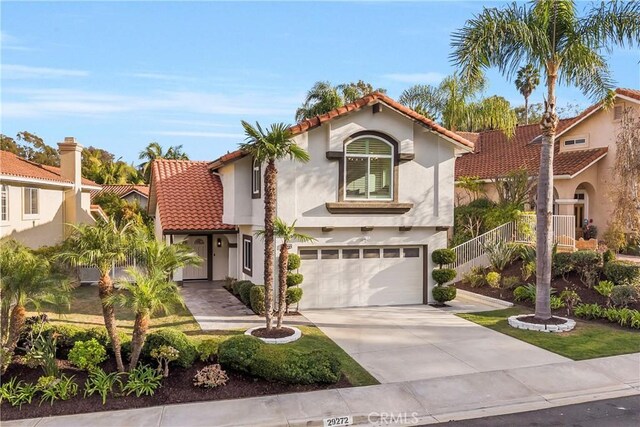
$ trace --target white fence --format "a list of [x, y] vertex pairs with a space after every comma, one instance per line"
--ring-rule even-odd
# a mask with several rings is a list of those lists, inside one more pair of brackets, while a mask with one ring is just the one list
[[[486, 243], [498, 241], [525, 243], [535, 244], [536, 222], [535, 214], [523, 214], [518, 220], [504, 224], [453, 248], [456, 254], [456, 262], [447, 266], [456, 270], [459, 277], [477, 266], [488, 266], [489, 262], [484, 248]], [[575, 217], [571, 215], [553, 215], [553, 239], [559, 250], [575, 250]]]
[[[125, 260], [118, 262], [112, 263], [112, 267], [110, 272], [110, 276], [113, 281], [122, 281], [127, 279], [128, 277], [125, 271], [127, 268], [132, 267], [137, 268], [137, 262], [135, 254], [128, 254]], [[100, 275], [97, 268], [87, 265], [78, 265], [78, 273], [81, 283], [91, 283], [98, 282]]]

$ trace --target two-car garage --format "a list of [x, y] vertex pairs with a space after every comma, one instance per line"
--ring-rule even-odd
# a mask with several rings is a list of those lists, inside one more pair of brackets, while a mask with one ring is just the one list
[[300, 247], [298, 251], [301, 258], [300, 272], [305, 276], [301, 286], [305, 292], [300, 304], [300, 309], [388, 305], [421, 304], [426, 300], [425, 255], [428, 251], [426, 246], [383, 246], [379, 247]]

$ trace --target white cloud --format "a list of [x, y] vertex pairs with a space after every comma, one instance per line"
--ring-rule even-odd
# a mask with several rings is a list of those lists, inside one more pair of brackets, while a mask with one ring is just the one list
[[192, 81], [196, 79], [184, 76], [168, 74], [161, 73], [145, 72], [141, 72], [139, 73], [128, 73], [122, 74], [125, 76], [152, 80], [171, 81], [183, 81], [190, 80]]
[[236, 139], [245, 137], [240, 133], [233, 133], [213, 132], [191, 131], [180, 131], [156, 131], [144, 132], [149, 135], [172, 136], [186, 137], [207, 138], [231, 138]]
[[425, 73], [393, 73], [382, 76], [387, 79], [404, 83], [417, 84], [435, 84], [439, 83], [444, 79], [445, 75], [440, 73], [434, 72], [429, 72]]
[[0, 45], [3, 50], [26, 51], [32, 50], [32, 49], [23, 45], [18, 38], [11, 35], [3, 31], [0, 31]]
[[71, 69], [64, 69], [41, 67], [35, 67], [23, 65], [9, 64], [1, 66], [2, 74], [2, 79], [18, 80], [21, 79], [42, 79], [53, 78], [76, 77], [84, 77], [89, 75], [87, 71]]

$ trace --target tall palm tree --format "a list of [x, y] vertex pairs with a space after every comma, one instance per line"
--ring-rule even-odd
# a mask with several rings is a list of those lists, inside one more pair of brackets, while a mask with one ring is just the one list
[[109, 335], [116, 360], [118, 370], [124, 373], [124, 365], [122, 361], [120, 339], [117, 331], [114, 307], [109, 301], [114, 292], [114, 287], [110, 272], [114, 263], [120, 263], [125, 261], [128, 255], [132, 255], [135, 248], [135, 242], [132, 223], [126, 223], [120, 226], [111, 218], [107, 221], [100, 220], [95, 225], [82, 224], [72, 226], [74, 230], [66, 243], [66, 247], [57, 257], [75, 266], [81, 265], [94, 267], [98, 270], [100, 277], [98, 285], [105, 326]]
[[134, 369], [137, 365], [149, 329], [151, 317], [160, 313], [169, 314], [175, 307], [184, 307], [184, 303], [180, 294], [176, 283], [168, 279], [162, 271], [155, 271], [152, 275], [140, 271], [135, 268], [129, 268], [125, 270], [129, 279], [119, 282], [120, 292], [111, 295], [107, 301], [110, 305], [115, 304], [131, 309], [135, 314], [132, 336], [130, 361], [129, 370]]
[[52, 273], [49, 262], [44, 257], [35, 255], [27, 248], [13, 241], [0, 244], [0, 282], [2, 321], [2, 344], [10, 354], [14, 351], [25, 322], [26, 304], [32, 304], [39, 310], [42, 303], [63, 303], [68, 304], [70, 288], [67, 281], [56, 278]]
[[515, 81], [515, 85], [518, 90], [523, 96], [525, 100], [525, 124], [528, 124], [528, 113], [529, 115], [528, 107], [528, 101], [531, 94], [539, 84], [540, 80], [539, 70], [529, 63], [519, 69]]
[[441, 122], [443, 126], [451, 130], [468, 131], [474, 132], [491, 129], [500, 129], [508, 135], [513, 134], [517, 122], [517, 118], [508, 101], [504, 98], [495, 96], [487, 98], [478, 97], [486, 85], [484, 79], [473, 81], [463, 80], [459, 75], [455, 74], [445, 78], [438, 86], [426, 85], [416, 85], [404, 90], [398, 100], [402, 104], [433, 120]]
[[599, 5], [589, 7], [583, 16], [578, 16], [574, 2], [566, 0], [542, 0], [524, 5], [514, 3], [502, 9], [493, 8], [487, 9], [467, 22], [463, 28], [453, 34], [453, 47], [452, 60], [462, 68], [462, 76], [473, 81], [481, 78], [486, 67], [495, 66], [509, 78], [521, 64], [531, 63], [535, 68], [543, 70], [547, 92], [544, 113], [540, 123], [542, 134], [540, 161], [537, 190], [537, 267], [536, 276], [537, 288], [535, 316], [543, 320], [551, 317], [550, 294], [552, 243], [553, 164], [554, 140], [558, 123], [556, 89], [558, 83], [576, 86], [589, 96], [603, 100], [607, 106], [613, 101], [612, 83], [606, 59], [601, 53], [604, 48], [608, 50], [615, 46], [637, 46], [640, 42], [640, 2], [603, 2]]
[[[310, 236], [296, 232], [295, 227], [296, 220], [289, 226], [285, 221], [278, 217], [274, 223], [274, 234], [276, 238], [282, 239], [282, 243], [280, 246], [280, 253], [278, 265], [279, 273], [278, 300], [278, 309], [276, 329], [280, 329], [282, 325], [282, 321], [286, 307], [286, 301], [287, 281], [289, 250], [288, 246], [290, 242], [296, 241], [301, 242], [314, 242], [316, 239]], [[259, 230], [256, 234], [263, 237], [265, 234], [265, 230]]]
[[271, 330], [273, 304], [274, 264], [275, 249], [274, 244], [274, 223], [276, 218], [277, 190], [277, 169], [276, 162], [287, 158], [294, 161], [309, 162], [309, 153], [295, 143], [289, 126], [283, 123], [272, 124], [266, 132], [257, 122], [255, 127], [242, 120], [242, 125], [245, 131], [246, 139], [244, 143], [240, 144], [240, 149], [248, 153], [260, 163], [267, 163], [264, 174], [264, 238], [265, 242], [264, 255], [264, 275], [265, 297], [266, 325], [267, 332]]
[[161, 159], [184, 160], [189, 160], [188, 155], [182, 150], [182, 145], [174, 146], [170, 146], [165, 153], [162, 147], [158, 142], [150, 142], [139, 154], [139, 159], [144, 161], [139, 167], [143, 174], [146, 182], [150, 182], [151, 168], [152, 160]]
[[150, 236], [147, 233], [145, 227], [139, 227], [136, 235], [137, 247], [136, 252], [141, 265], [144, 267], [148, 275], [152, 276], [158, 274], [167, 278], [177, 269], [187, 266], [199, 265], [204, 261], [186, 245], [180, 244], [175, 244], [169, 245]]

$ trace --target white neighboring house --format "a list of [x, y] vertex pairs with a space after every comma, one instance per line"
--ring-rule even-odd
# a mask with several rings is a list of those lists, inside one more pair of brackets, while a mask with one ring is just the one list
[[[278, 194], [277, 215], [289, 223], [296, 221], [296, 229], [317, 239], [313, 244], [292, 243], [291, 251], [300, 254], [302, 261], [300, 272], [304, 274], [302, 308], [316, 308], [427, 303], [432, 301], [431, 251], [447, 246], [447, 229], [453, 225], [454, 187], [454, 163], [457, 152], [473, 151], [473, 143], [379, 93], [373, 93], [343, 107], [291, 127], [296, 143], [309, 152], [311, 159], [307, 164], [287, 160], [278, 162]], [[149, 212], [156, 217], [156, 235], [169, 241], [185, 241], [201, 253], [206, 253], [207, 263], [198, 271], [184, 271], [184, 279], [221, 279], [227, 275], [261, 284], [263, 275], [264, 243], [254, 233], [263, 228], [263, 167], [241, 151], [235, 151], [210, 163], [160, 160], [154, 163], [150, 195]]]
[[101, 189], [99, 185], [94, 182], [81, 177], [81, 158], [82, 146], [76, 143], [75, 138], [65, 138], [64, 143], [59, 143], [60, 159], [60, 168], [31, 162], [7, 151], [0, 151], [0, 238], [12, 238], [32, 248], [54, 245], [61, 242], [69, 231], [67, 224], [91, 223], [95, 221], [93, 215], [104, 215], [99, 208], [91, 205], [89, 192]]

